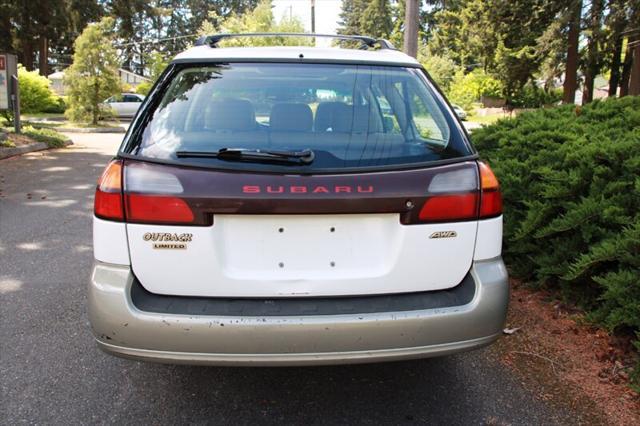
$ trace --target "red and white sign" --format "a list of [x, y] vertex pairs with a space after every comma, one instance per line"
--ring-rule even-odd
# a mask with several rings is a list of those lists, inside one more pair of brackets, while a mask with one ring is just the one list
[[9, 82], [7, 77], [6, 60], [6, 55], [0, 55], [0, 110], [9, 108], [9, 99], [8, 94]]

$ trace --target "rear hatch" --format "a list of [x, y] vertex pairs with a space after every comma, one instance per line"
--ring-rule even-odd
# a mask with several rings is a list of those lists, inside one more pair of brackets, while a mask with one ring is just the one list
[[[125, 202], [128, 221], [127, 229], [133, 271], [147, 290], [161, 294], [251, 297], [345, 295], [419, 291], [448, 288], [457, 285], [469, 270], [473, 255], [477, 223], [477, 165], [472, 162], [421, 170], [359, 175], [286, 176], [241, 174], [127, 162], [125, 169]], [[463, 181], [467, 184], [460, 195], [451, 195], [450, 180]], [[455, 207], [459, 221], [444, 216], [441, 203]], [[155, 194], [153, 188], [174, 188], [174, 194]]]
[[451, 288], [461, 282], [472, 264], [478, 217], [492, 215], [483, 210], [480, 172], [472, 151], [456, 120], [420, 70], [398, 67], [304, 64], [227, 64], [198, 66], [174, 64], [164, 86], [156, 88], [123, 149], [122, 172], [123, 218], [126, 222], [131, 262], [135, 275], [148, 291], [159, 294], [217, 297], [274, 297], [335, 296], [413, 292]]

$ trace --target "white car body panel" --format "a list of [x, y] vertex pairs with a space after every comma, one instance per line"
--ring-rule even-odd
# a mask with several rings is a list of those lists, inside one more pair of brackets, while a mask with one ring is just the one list
[[503, 216], [501, 215], [494, 218], [482, 220], [478, 221], [478, 229], [475, 246], [474, 260], [478, 261], [492, 259], [501, 255], [502, 248]]
[[113, 101], [107, 100], [102, 104], [112, 109], [113, 113], [118, 117], [132, 117], [136, 114], [144, 99], [144, 97], [137, 94], [127, 93], [121, 95], [124, 97], [129, 97], [133, 96], [139, 100], [139, 102], [125, 102], [124, 100], [118, 101]]
[[125, 223], [103, 220], [94, 216], [93, 221], [93, 238], [94, 256], [96, 260], [107, 263], [122, 265], [130, 265], [129, 253]]
[[127, 102], [114, 102], [110, 104], [111, 108], [115, 111], [116, 116], [122, 117], [129, 116], [133, 116], [136, 112], [141, 103]]
[[[170, 226], [127, 224], [133, 271], [147, 291], [158, 294], [212, 297], [265, 297], [332, 296], [396, 293], [446, 289], [456, 286], [469, 271], [473, 259], [477, 228], [476, 221], [402, 226], [397, 214], [348, 214], [344, 215], [215, 215], [213, 227]], [[154, 242], [144, 238], [146, 233], [164, 233], [176, 234], [193, 234], [185, 249], [168, 249], [154, 248]], [[455, 231], [456, 237], [430, 238], [435, 232]]]
[[297, 62], [312, 61], [323, 61], [327, 62], [340, 61], [356, 62], [365, 64], [369, 63], [412, 66], [420, 66], [419, 62], [414, 58], [398, 50], [385, 49], [377, 50], [365, 50], [330, 48], [323, 48], [304, 46], [253, 47], [212, 48], [208, 46], [196, 46], [177, 55], [173, 61], [213, 60], [226, 61], [251, 61], [262, 62], [270, 60], [293, 60]]

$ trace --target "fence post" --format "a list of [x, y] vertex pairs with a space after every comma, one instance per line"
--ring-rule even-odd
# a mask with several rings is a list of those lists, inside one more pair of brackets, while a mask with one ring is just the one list
[[12, 75], [11, 78], [12, 89], [11, 92], [11, 101], [13, 105], [14, 123], [15, 133], [19, 134], [21, 131], [20, 108], [19, 84], [17, 75]]

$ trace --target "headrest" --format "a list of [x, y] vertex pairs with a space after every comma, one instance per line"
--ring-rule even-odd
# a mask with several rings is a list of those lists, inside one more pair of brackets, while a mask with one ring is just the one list
[[256, 122], [255, 111], [251, 102], [243, 99], [225, 98], [212, 101], [206, 108], [205, 113], [205, 128], [213, 130], [223, 130], [246, 131], [256, 130]]
[[351, 132], [353, 123], [353, 112], [352, 107], [342, 102], [322, 102], [317, 106], [315, 121], [315, 131], [320, 132], [332, 131], [333, 132]]
[[273, 105], [270, 115], [270, 129], [273, 131], [311, 131], [313, 124], [313, 115], [311, 109], [307, 104], [299, 103], [281, 103]]
[[382, 127], [380, 120], [379, 114], [376, 109], [372, 109], [369, 105], [351, 105], [341, 102], [324, 102], [319, 104], [316, 112], [315, 127], [315, 132], [326, 132], [326, 131], [351, 133], [352, 132], [360, 133], [362, 132], [373, 133], [381, 131]]

